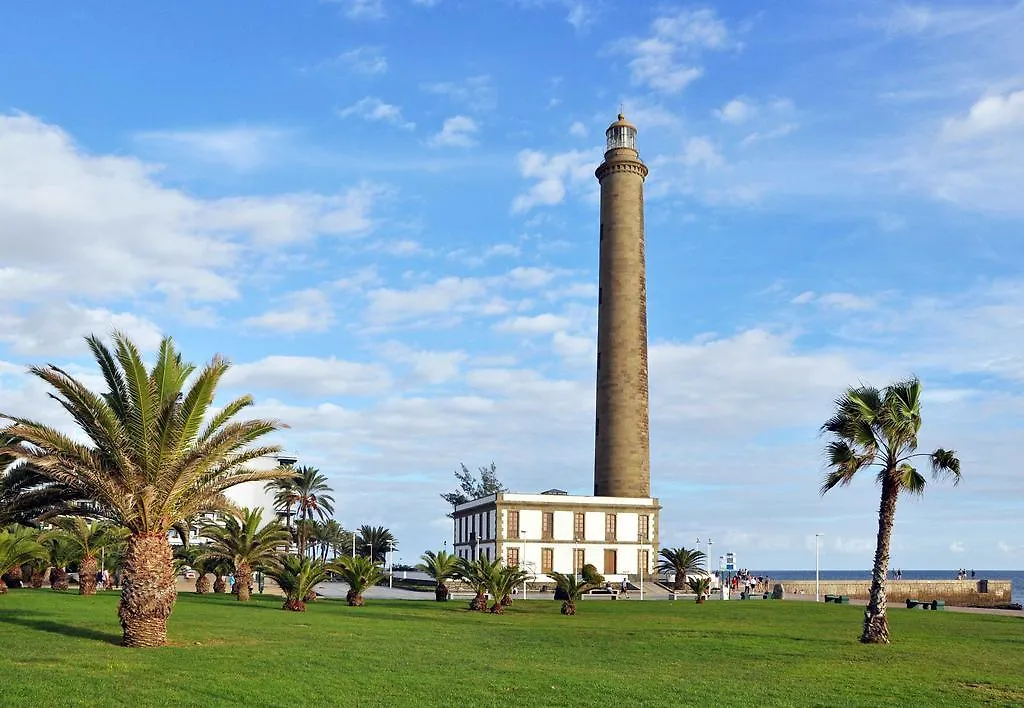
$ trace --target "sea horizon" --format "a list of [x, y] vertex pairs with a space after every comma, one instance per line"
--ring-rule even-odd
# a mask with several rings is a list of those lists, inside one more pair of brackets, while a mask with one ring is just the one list
[[[975, 578], [970, 577], [971, 568], [967, 568], [969, 580], [1009, 580], [1012, 584], [1012, 602], [1024, 602], [1024, 570], [998, 569], [982, 569], [974, 568]], [[899, 568], [902, 572], [904, 580], [956, 580], [957, 570], [941, 569], [914, 569], [892, 565], [890, 569], [890, 580], [892, 570]], [[816, 570], [765, 570], [747, 569], [753, 576], [766, 576], [776, 580], [814, 580]], [[838, 570], [829, 568], [818, 570], [818, 577], [822, 580], [869, 580], [871, 576], [871, 569], [848, 569]]]

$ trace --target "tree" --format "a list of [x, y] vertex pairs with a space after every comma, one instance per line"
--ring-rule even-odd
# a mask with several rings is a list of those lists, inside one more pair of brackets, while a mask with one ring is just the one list
[[292, 519], [294, 515], [294, 510], [298, 500], [294, 471], [289, 465], [281, 469], [289, 471], [289, 475], [274, 480], [265, 485], [265, 489], [274, 495], [274, 507], [275, 511], [285, 516], [286, 521], [285, 525], [290, 535], [293, 529], [292, 524]]
[[74, 559], [74, 549], [68, 540], [62, 537], [54, 537], [45, 540], [42, 544], [46, 550], [50, 567], [49, 581], [51, 589], [62, 592], [66, 591], [69, 587], [67, 567]]
[[428, 551], [421, 556], [423, 563], [416, 565], [417, 569], [430, 575], [436, 582], [435, 595], [435, 600], [439, 602], [448, 601], [449, 589], [445, 582], [454, 577], [458, 569], [458, 560], [456, 556], [445, 551], [446, 550], [436, 551]]
[[356, 545], [358, 555], [372, 558], [374, 562], [386, 563], [387, 554], [391, 548], [398, 549], [398, 544], [390, 530], [382, 526], [373, 527], [368, 525], [359, 526]]
[[36, 560], [45, 558], [47, 554], [46, 550], [36, 541], [36, 532], [26, 527], [16, 527], [11, 530], [0, 530], [0, 594], [7, 594], [8, 588], [2, 577], [13, 569]]
[[455, 576], [468, 585], [474, 590], [475, 594], [468, 608], [473, 611], [483, 611], [487, 609], [487, 594], [492, 575], [497, 571], [501, 563], [500, 559], [489, 561], [482, 557], [475, 560], [463, 558], [458, 559], [458, 568]]
[[496, 464], [492, 461], [489, 467], [482, 467], [478, 468], [479, 479], [477, 479], [464, 463], [460, 463], [461, 470], [454, 472], [455, 477], [459, 482], [459, 488], [451, 492], [440, 494], [443, 499], [454, 506], [465, 503], [471, 500], [491, 494], [508, 491], [497, 477]]
[[206, 550], [204, 546], [185, 543], [174, 550], [174, 563], [175, 575], [178, 575], [187, 566], [196, 572], [195, 594], [206, 594], [211, 592], [212, 587], [208, 574], [214, 571], [218, 563], [223, 563], [205, 557]]
[[125, 334], [113, 333], [113, 350], [93, 335], [86, 340], [101, 370], [107, 391], [97, 394], [56, 365], [30, 368], [30, 372], [51, 386], [51, 395], [67, 412], [88, 441], [84, 444], [40, 422], [8, 414], [0, 415], [14, 422], [2, 434], [21, 442], [0, 451], [33, 465], [45, 478], [73, 487], [98, 504], [98, 513], [130, 531], [124, 556], [119, 616], [126, 647], [157, 646], [166, 643], [166, 626], [176, 595], [168, 533], [173, 524], [201, 512], [229, 508], [223, 491], [243, 482], [272, 480], [283, 476], [279, 470], [255, 472], [246, 465], [259, 457], [278, 453], [278, 446], [253, 446], [259, 439], [282, 426], [271, 420], [237, 420], [238, 414], [254, 403], [250, 395], [238, 398], [214, 413], [211, 409], [218, 383], [231, 365], [218, 355], [200, 370], [183, 360], [169, 337], [162, 340], [152, 369], [148, 370], [138, 349]]
[[377, 563], [365, 557], [359, 556], [343, 556], [327, 568], [336, 573], [349, 585], [349, 590], [346, 595], [346, 599], [349, 606], [358, 607], [364, 604], [363, 594], [366, 590], [379, 582], [383, 577], [383, 571]]
[[[333, 501], [332, 490], [327, 483], [327, 478], [317, 468], [305, 466], [294, 469], [296, 515], [303, 522], [309, 522], [315, 520], [325, 520], [333, 514]], [[299, 554], [305, 555], [309, 528], [307, 524], [303, 523], [298, 526], [299, 532], [298, 544]]]
[[299, 612], [306, 612], [306, 605], [305, 598], [313, 592], [316, 585], [326, 580], [329, 574], [328, 567], [321, 561], [302, 556], [289, 555], [281, 559], [280, 563], [269, 567], [266, 571], [267, 575], [275, 580], [278, 585], [285, 594], [286, 599], [282, 609]]
[[693, 577], [688, 580], [689, 589], [696, 594], [696, 604], [703, 604], [710, 591], [711, 583], [711, 579], [706, 575]]
[[889, 564], [890, 544], [897, 499], [901, 490], [917, 496], [924, 492], [926, 481], [914, 465], [913, 460], [924, 457], [929, 459], [933, 478], [952, 477], [955, 485], [960, 481], [960, 461], [954, 451], [940, 448], [931, 453], [916, 453], [918, 432], [922, 423], [920, 405], [921, 383], [916, 377], [892, 384], [881, 391], [868, 385], [849, 389], [835, 401], [835, 414], [822, 425], [821, 432], [832, 437], [825, 447], [827, 472], [820, 488], [822, 496], [835, 487], [849, 485], [859, 471], [871, 468], [878, 469], [876, 479], [881, 487], [877, 537], [869, 601], [865, 614], [861, 641], [865, 643], [888, 643], [886, 580]]
[[96, 591], [96, 576], [99, 569], [97, 554], [105, 547], [121, 543], [127, 535], [126, 531], [108, 522], [98, 521], [90, 522], [81, 517], [59, 517], [50, 521], [56, 528], [41, 535], [40, 539], [44, 541], [53, 538], [62, 538], [71, 550], [71, 560], [79, 563], [79, 595], [94, 595]]
[[[55, 483], [40, 473], [32, 464], [16, 464], [17, 460], [11, 455], [0, 452], [0, 527], [15, 524], [36, 526], [41, 516], [70, 511], [71, 503], [81, 498], [79, 491], [69, 486]], [[0, 442], [0, 450], [12, 447], [19, 442], [15, 439], [6, 436]]]
[[560, 612], [564, 615], [576, 615], [576, 603], [581, 600], [583, 594], [593, 586], [588, 582], [582, 578], [577, 578], [576, 574], [565, 574], [554, 572], [548, 574], [555, 580], [556, 586], [560, 589], [564, 599]]
[[254, 571], [268, 567], [278, 556], [279, 548], [287, 545], [289, 538], [287, 531], [275, 520], [261, 526], [263, 508], [249, 509], [245, 508], [240, 515], [222, 517], [222, 522], [206, 525], [200, 533], [210, 540], [201, 558], [208, 561], [229, 563], [233, 569], [235, 580], [235, 590], [239, 601], [248, 601], [250, 597], [250, 588]]
[[329, 555], [336, 557], [344, 554], [346, 547], [346, 541], [348, 541], [348, 548], [351, 549], [351, 535], [343, 529], [340, 523], [334, 519], [330, 519], [318, 525], [315, 534], [315, 539], [318, 547], [319, 557], [322, 562], [326, 563]]
[[659, 554], [662, 559], [659, 563], [659, 571], [669, 573], [674, 571], [675, 577], [673, 589], [678, 592], [687, 587], [688, 576], [701, 576], [707, 574], [704, 566], [706, 559], [705, 554], [698, 550], [692, 550], [681, 547], [679, 548], [662, 548]]
[[512, 604], [511, 596], [514, 589], [524, 582], [529, 574], [517, 566], [505, 566], [497, 558], [491, 567], [488, 577], [487, 589], [492, 595], [493, 603], [489, 611], [493, 614], [503, 614], [505, 606]]

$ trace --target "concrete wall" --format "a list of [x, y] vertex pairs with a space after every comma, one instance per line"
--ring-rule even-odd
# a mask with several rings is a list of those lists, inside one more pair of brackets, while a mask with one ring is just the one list
[[[909, 598], [927, 601], [940, 599], [950, 606], [992, 607], [1011, 603], [1012, 582], [1008, 580], [988, 580], [988, 593], [979, 592], [980, 581], [976, 580], [887, 580], [886, 593], [889, 604], [901, 604]], [[830, 594], [847, 595], [852, 599], [867, 600], [869, 596], [870, 580], [831, 580], [820, 582], [820, 595]], [[800, 594], [813, 597], [815, 593], [815, 581], [782, 581], [787, 597]]]

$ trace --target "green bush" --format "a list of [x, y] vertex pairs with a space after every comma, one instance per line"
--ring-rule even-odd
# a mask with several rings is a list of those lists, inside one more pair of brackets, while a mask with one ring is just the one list
[[584, 581], [591, 585], [596, 586], [602, 585], [605, 581], [604, 576], [599, 573], [593, 564], [585, 564], [581, 571], [581, 576]]

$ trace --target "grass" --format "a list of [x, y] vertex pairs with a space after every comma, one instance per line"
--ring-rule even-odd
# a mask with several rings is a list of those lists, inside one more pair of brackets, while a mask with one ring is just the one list
[[87, 597], [41, 590], [14, 590], [0, 598], [0, 703], [7, 705], [91, 704], [174, 705], [495, 705], [678, 705], [715, 699], [739, 705], [794, 706], [1024, 704], [1024, 624], [1019, 618], [892, 609], [889, 616], [894, 645], [867, 647], [856, 642], [862, 608], [797, 602], [711, 602], [701, 606], [688, 602], [581, 602], [575, 619], [560, 616], [557, 602], [520, 600], [503, 617], [469, 613], [465, 602], [371, 601], [363, 608], [350, 608], [338, 601], [318, 601], [305, 613], [282, 612], [280, 598], [258, 597], [244, 606], [229, 596], [180, 594], [169, 628], [171, 646], [154, 650], [121, 649], [114, 592]]

